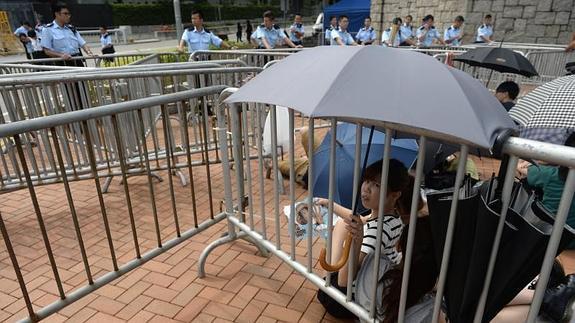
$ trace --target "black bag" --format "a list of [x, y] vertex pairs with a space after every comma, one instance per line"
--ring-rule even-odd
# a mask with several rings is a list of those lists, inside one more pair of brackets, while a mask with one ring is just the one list
[[[112, 46], [103, 48], [102, 50], [102, 54], [114, 54], [115, 52], [115, 48], [114, 50], [113, 44]], [[114, 60], [114, 58], [104, 58], [104, 61], [107, 62], [113, 62]]]

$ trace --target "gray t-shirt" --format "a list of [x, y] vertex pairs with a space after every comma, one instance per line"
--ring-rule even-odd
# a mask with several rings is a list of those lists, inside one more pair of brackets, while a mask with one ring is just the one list
[[[364, 260], [356, 278], [355, 289], [354, 294], [355, 302], [367, 309], [370, 309], [374, 283], [373, 280], [373, 270], [375, 259], [373, 252], [365, 256]], [[418, 303], [407, 309], [405, 319], [405, 323], [428, 323], [432, 322], [434, 300], [434, 296], [427, 294]], [[384, 284], [383, 279], [384, 274], [393, 266], [392, 262], [385, 256], [381, 254], [380, 262], [377, 286], [377, 304], [378, 319], [382, 321], [383, 311], [381, 307]]]

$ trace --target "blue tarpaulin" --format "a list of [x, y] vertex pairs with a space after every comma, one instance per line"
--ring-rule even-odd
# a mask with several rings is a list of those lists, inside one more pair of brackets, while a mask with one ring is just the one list
[[370, 15], [370, 10], [371, 0], [340, 0], [340, 1], [330, 6], [324, 8], [324, 29], [329, 26], [330, 18], [332, 16], [337, 16], [344, 15], [348, 16], [350, 21], [348, 29], [348, 32], [355, 34], [362, 26], [363, 28], [364, 19]]

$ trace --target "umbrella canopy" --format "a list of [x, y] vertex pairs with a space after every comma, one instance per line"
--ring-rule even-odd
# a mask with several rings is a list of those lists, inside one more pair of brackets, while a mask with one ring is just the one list
[[420, 53], [376, 46], [320, 46], [293, 54], [262, 72], [225, 100], [226, 103], [243, 102], [254, 102], [287, 106], [312, 117], [335, 117], [352, 121], [367, 121], [373, 124], [380, 122], [403, 125], [449, 141], [465, 142], [474, 146], [489, 148], [494, 144], [497, 134], [503, 130], [516, 127], [496, 99], [481, 83], [464, 72], [450, 68], [431, 57]]
[[524, 97], [509, 111], [509, 115], [522, 127], [521, 136], [529, 139], [540, 140], [559, 144], [563, 144], [570, 131], [575, 129], [575, 84], [575, 75], [570, 75], [555, 80], [542, 85]]
[[[334, 201], [350, 209], [352, 208], [353, 196], [353, 182], [355, 155], [356, 125], [347, 123], [341, 123], [337, 125], [336, 138], [336, 173], [335, 177], [336, 181], [334, 199]], [[328, 198], [329, 188], [329, 170], [332, 132], [330, 130], [326, 135], [321, 144], [316, 150], [313, 155], [313, 176], [314, 186], [313, 197], [319, 197]], [[391, 144], [391, 157], [399, 160], [407, 167], [411, 166], [417, 156], [418, 146], [415, 140], [411, 139], [392, 139]], [[381, 159], [382, 159], [385, 141], [385, 134], [378, 131], [374, 131], [369, 154], [367, 157], [367, 166]], [[369, 143], [369, 137], [370, 129], [362, 126], [362, 131], [361, 158], [360, 165], [364, 164]], [[361, 214], [362, 209], [358, 210]]]
[[472, 49], [454, 59], [455, 61], [459, 61], [474, 66], [482, 67], [504, 73], [510, 73], [522, 75], [528, 77], [536, 76], [538, 73], [534, 67], [522, 54], [506, 48], [482, 47], [477, 47], [479, 48]]

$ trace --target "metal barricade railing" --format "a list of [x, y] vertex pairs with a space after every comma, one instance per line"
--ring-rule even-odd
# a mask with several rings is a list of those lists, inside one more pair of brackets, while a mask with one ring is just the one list
[[[201, 277], [205, 275], [204, 264], [209, 253], [217, 247], [247, 235], [254, 241], [259, 248], [263, 247], [362, 320], [373, 322], [380, 298], [374, 284], [368, 287], [372, 289], [370, 308], [364, 308], [353, 300], [351, 288], [347, 288], [347, 295], [330, 284], [331, 276], [324, 277], [325, 272], [319, 267], [317, 249], [325, 244], [321, 237], [311, 234], [318, 223], [312, 211], [296, 217], [296, 194], [302, 196], [302, 191], [296, 188], [296, 151], [301, 152], [295, 133], [296, 113], [290, 109], [288, 119], [279, 120], [273, 106], [271, 110], [272, 161], [271, 166], [275, 175], [287, 164], [288, 174], [283, 174], [289, 182], [289, 192], [287, 196], [281, 194], [282, 176], [276, 176], [271, 180], [264, 179], [263, 137], [259, 136], [255, 147], [244, 143], [248, 142], [245, 126], [246, 112], [264, 113], [265, 105], [235, 103], [218, 110], [218, 130], [222, 139], [231, 128], [232, 141], [224, 140], [220, 142], [225, 193], [225, 212], [229, 223], [227, 235], [206, 247], [198, 263], [198, 272]], [[426, 142], [433, 139], [459, 146], [459, 159], [454, 187], [463, 187], [466, 164], [471, 147], [466, 142], [457, 142], [445, 135], [403, 125], [367, 120], [330, 118], [329, 158], [323, 164], [314, 166], [313, 154], [315, 137], [321, 134], [315, 127], [316, 120], [309, 119], [308, 143], [301, 143], [309, 146], [307, 165], [307, 192], [314, 192], [316, 167], [321, 167], [328, 178], [323, 184], [329, 186], [329, 197], [325, 232], [328, 264], [331, 256], [334, 203], [336, 184], [336, 164], [341, 159], [336, 157], [336, 147], [341, 146], [336, 139], [337, 122], [350, 122], [357, 125], [355, 153], [353, 172], [354, 181], [343, 185], [353, 185], [353, 201], [357, 195], [360, 181], [362, 132], [359, 126], [372, 127], [385, 130], [386, 136], [379, 199], [379, 218], [383, 218], [387, 183], [391, 141], [395, 134], [399, 133], [418, 138], [420, 143], [410, 211], [408, 215], [410, 226], [403, 270], [403, 277], [399, 315], [400, 323], [405, 318], [407, 287], [413, 247], [424, 164], [426, 156]], [[502, 142], [502, 151], [507, 162], [504, 178], [500, 178], [502, 211], [496, 211], [498, 218], [495, 222], [497, 229], [493, 244], [486, 248], [489, 260], [475, 322], [481, 322], [493, 272], [502, 234], [510, 204], [515, 171], [519, 157], [568, 167], [569, 171], [554, 225], [547, 224], [545, 257], [541, 253], [541, 272], [532, 303], [529, 322], [533, 322], [538, 313], [553, 261], [556, 255], [575, 188], [575, 148], [542, 143], [510, 136]], [[453, 201], [449, 208], [449, 216], [433, 312], [433, 321], [437, 323], [442, 307], [442, 297], [445, 291], [446, 276], [451, 253], [460, 193], [458, 189], [449, 194]], [[376, 252], [372, 283], [379, 281], [379, 258], [382, 239], [383, 221], [378, 221], [375, 247]], [[280, 132], [282, 136], [289, 135], [288, 161], [278, 161], [277, 149]], [[348, 270], [347, 286], [351, 286], [356, 268], [354, 252], [352, 247]], [[311, 194], [304, 194], [302, 202], [311, 210], [316, 206]], [[303, 240], [296, 240], [296, 233], [302, 226], [306, 228]], [[291, 213], [287, 218], [281, 215], [282, 210]], [[234, 170], [229, 166], [232, 157], [234, 161]], [[249, 205], [242, 204], [244, 200], [250, 201]], [[223, 118], [228, 113], [231, 119]], [[482, 282], [484, 277], [475, 277]]]
[[[206, 173], [193, 169], [201, 160], [193, 156], [189, 149], [184, 149], [184, 162], [175, 163], [174, 156], [178, 148], [170, 144], [168, 138], [181, 131], [187, 140], [193, 140], [192, 127], [184, 121], [184, 125], [174, 126], [166, 117], [170, 104], [182, 107], [182, 114], [190, 111], [190, 100], [216, 99], [225, 86], [214, 86], [113, 104], [91, 109], [70, 112], [0, 125], [0, 137], [3, 142], [12, 141], [15, 153], [7, 171], [4, 167], [1, 174], [17, 168], [28, 191], [32, 208], [24, 220], [28, 231], [32, 231], [39, 244], [35, 250], [36, 258], [45, 259], [52, 277], [49, 292], [58, 296], [54, 302], [40, 309], [34, 305], [33, 293], [41, 286], [31, 287], [29, 273], [18, 264], [30, 253], [20, 249], [22, 222], [18, 217], [14, 217], [10, 209], [3, 207], [0, 211], [0, 231], [6, 246], [4, 254], [11, 262], [21, 289], [28, 316], [23, 322], [38, 321], [54, 313], [169, 250], [225, 218], [225, 214], [213, 212], [213, 203], [224, 197], [217, 191], [206, 199], [204, 187], [198, 190], [199, 183], [221, 181], [221, 173], [208, 171], [215, 166], [206, 164]], [[57, 183], [48, 189], [38, 187], [33, 173], [35, 162], [42, 156], [39, 146], [28, 145], [25, 138], [34, 133], [41, 134], [50, 154]], [[163, 124], [157, 128], [159, 140], [164, 142], [165, 153], [158, 158], [154, 140], [146, 137], [145, 115], [158, 106], [164, 115]], [[155, 183], [152, 174], [154, 170], [170, 173], [176, 169], [183, 169], [197, 186], [188, 188], [178, 187], [168, 175], [168, 183]], [[114, 152], [106, 151], [106, 155], [117, 154], [117, 172], [110, 167], [99, 169], [100, 144], [104, 139], [104, 132], [110, 132], [107, 140], [113, 141], [117, 148]], [[122, 175], [123, 189], [104, 198], [100, 180], [114, 174]], [[125, 137], [133, 137], [140, 153], [136, 164], [126, 155], [130, 149], [124, 145]], [[77, 140], [82, 142], [81, 150], [72, 152], [71, 161], [68, 134], [73, 129], [79, 129]], [[72, 183], [80, 179], [94, 181], [79, 201], [81, 183]], [[78, 277], [62, 274], [72, 262], [79, 267]], [[60, 192], [64, 199], [46, 201], [47, 192]], [[129, 178], [137, 172], [145, 175], [144, 185]], [[122, 127], [121, 121], [124, 117], [134, 119], [133, 128]], [[49, 208], [66, 206], [65, 216], [51, 212]], [[80, 155], [86, 158], [82, 163], [88, 170], [81, 175], [78, 171]], [[64, 226], [58, 233], [54, 232], [55, 220]], [[91, 199], [93, 209], [86, 208], [85, 198]], [[102, 241], [102, 248], [96, 246], [95, 241]], [[117, 232], [119, 227], [125, 227], [121, 235]], [[62, 235], [71, 237], [60, 242]], [[4, 192], [4, 198], [11, 193]]]
[[238, 59], [244, 61], [249, 66], [264, 67], [268, 62], [282, 59], [302, 49], [285, 49], [263, 50], [257, 50], [206, 50], [194, 51], [189, 58], [190, 61], [198, 61], [196, 60], [206, 61], [218, 59]]
[[[141, 59], [153, 54], [155, 53], [135, 53], [133, 54], [112, 54], [89, 56], [76, 56], [69, 59], [72, 61], [82, 61], [86, 67], [122, 66], [127, 65]], [[27, 64], [34, 63], [32, 64], [55, 65], [64, 65], [62, 59], [58, 58], [46, 58], [44, 59], [39, 59], [10, 62], [10, 64]], [[107, 63], [104, 59], [113, 59], [113, 62]]]
[[[44, 73], [35, 73], [35, 78], [30, 78], [25, 75], [8, 79], [0, 79], [0, 91], [6, 107], [6, 118], [2, 114], [0, 123], [6, 123], [37, 118], [78, 110], [97, 108], [103, 105], [120, 102], [128, 102], [136, 99], [216, 85], [241, 84], [243, 80], [262, 69], [251, 67], [241, 67], [213, 68], [219, 64], [207, 63], [180, 63], [175, 66], [159, 64], [149, 69], [145, 66], [124, 70], [88, 71], [76, 74], [48, 75]], [[158, 123], [166, 119], [177, 122], [180, 126], [187, 123], [193, 124], [194, 139], [187, 140], [182, 132], [172, 133], [169, 142], [174, 147], [173, 158], [181, 158], [189, 152], [202, 156], [202, 162], [206, 164], [218, 161], [218, 153], [214, 157], [208, 156], [208, 152], [217, 149], [217, 143], [215, 135], [211, 130], [213, 126], [210, 110], [215, 103], [214, 99], [207, 97], [200, 100], [190, 99], [188, 109], [180, 104], [167, 106], [165, 112], [158, 106], [147, 109], [143, 115], [146, 137], [150, 136], [154, 144], [152, 160], [164, 158], [166, 147], [161, 147], [161, 140], [156, 129]], [[38, 149], [39, 157], [31, 159], [31, 177], [36, 185], [47, 184], [58, 181], [57, 170], [49, 144], [50, 133], [41, 132], [30, 134], [21, 140], [30, 148], [34, 147]], [[16, 159], [16, 144], [8, 139], [3, 139], [0, 164], [2, 175], [0, 179], [0, 191], [25, 188], [28, 184], [23, 179], [20, 168], [11, 166]], [[82, 179], [89, 172], [87, 155], [82, 153], [85, 144], [82, 140], [82, 129], [76, 126], [60, 134], [61, 138], [67, 138], [67, 146], [64, 150], [67, 163], [71, 164], [75, 175]], [[113, 125], [104, 121], [102, 137], [96, 137], [94, 143], [98, 148], [96, 158], [99, 170], [105, 169], [114, 170], [111, 175], [118, 176], [119, 157], [117, 145], [111, 136]], [[129, 161], [128, 166], [140, 164], [142, 150], [137, 146], [136, 120], [128, 115], [117, 118], [122, 129], [130, 130], [122, 138], [122, 145], [128, 149], [125, 154]], [[182, 172], [177, 172], [184, 186], [187, 182]], [[106, 192], [112, 176], [109, 178], [104, 187]], [[231, 64], [240, 63], [236, 61], [226, 61]]]

